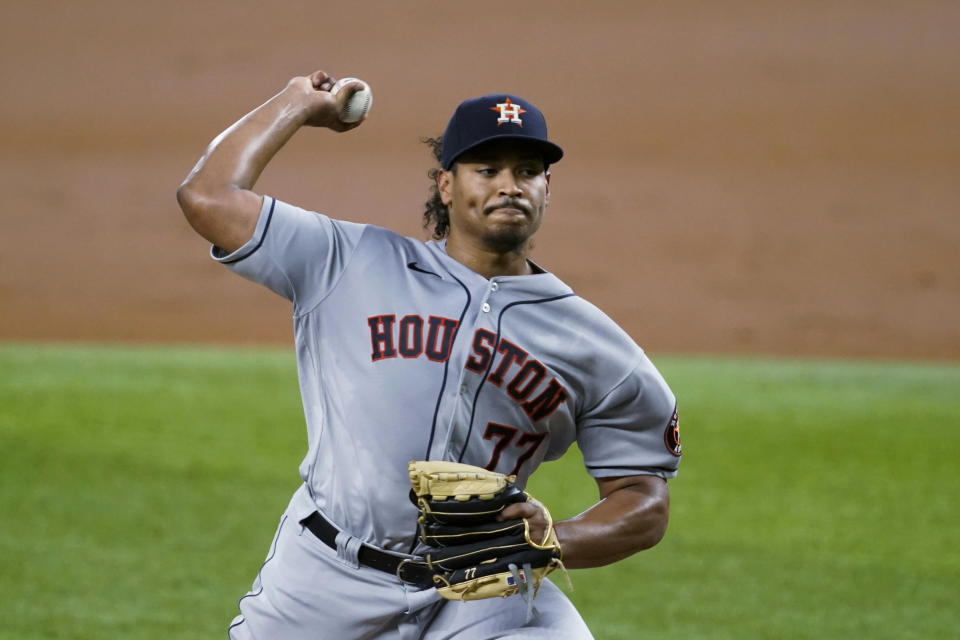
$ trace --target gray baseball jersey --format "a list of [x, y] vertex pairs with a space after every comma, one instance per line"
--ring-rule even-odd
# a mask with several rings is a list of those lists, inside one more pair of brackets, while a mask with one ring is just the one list
[[408, 499], [407, 462], [416, 459], [453, 460], [517, 475], [521, 487], [541, 462], [558, 458], [576, 441], [589, 473], [598, 478], [640, 474], [674, 477], [680, 456], [675, 397], [642, 350], [609, 318], [549, 272], [487, 279], [447, 255], [444, 242], [420, 242], [375, 226], [339, 221], [266, 197], [252, 240], [230, 255], [214, 247], [213, 258], [292, 301], [296, 352], [309, 446], [299, 470], [304, 483], [292, 502], [298, 519], [318, 510], [344, 531], [372, 545], [397, 552], [409, 551], [415, 535], [417, 510]]

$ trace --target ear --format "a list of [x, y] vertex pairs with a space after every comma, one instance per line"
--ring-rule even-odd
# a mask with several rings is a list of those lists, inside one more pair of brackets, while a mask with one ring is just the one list
[[546, 170], [545, 173], [546, 184], [545, 191], [545, 195], [544, 204], [545, 206], [549, 205], [550, 195], [550, 182], [551, 174], [549, 170]]
[[448, 207], [452, 201], [452, 190], [453, 172], [440, 169], [437, 173], [436, 178], [438, 191], [440, 195], [442, 203]]

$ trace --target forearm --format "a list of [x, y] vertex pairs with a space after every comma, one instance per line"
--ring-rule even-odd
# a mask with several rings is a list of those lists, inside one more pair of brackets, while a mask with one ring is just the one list
[[305, 122], [307, 115], [305, 107], [291, 99], [289, 87], [234, 124], [212, 141], [201, 158], [177, 192], [178, 201], [188, 221], [201, 236], [223, 248], [232, 251], [243, 245], [253, 234], [260, 207], [261, 197], [250, 190], [268, 163], [280, 149]]
[[325, 127], [337, 131], [345, 131], [359, 126], [360, 122], [344, 123], [338, 118], [345, 102], [362, 83], [350, 83], [340, 90], [336, 99], [330, 92], [334, 79], [320, 70], [308, 76], [292, 78], [285, 89], [245, 116], [213, 140], [177, 192], [178, 201], [187, 219], [200, 235], [222, 248], [232, 252], [251, 238], [258, 219], [262, 198], [251, 190], [268, 163], [301, 126]]
[[214, 139], [183, 184], [208, 189], [251, 189], [268, 163], [280, 149], [307, 120], [308, 112], [303, 103], [292, 98], [289, 88], [274, 96], [268, 101], [245, 116]]
[[650, 477], [634, 484], [626, 484], [613, 490], [590, 509], [575, 517], [555, 524], [557, 534], [563, 553], [563, 561], [566, 567], [573, 569], [595, 567], [612, 563], [657, 544], [663, 536], [667, 526], [669, 507], [669, 494], [666, 482], [659, 478]]

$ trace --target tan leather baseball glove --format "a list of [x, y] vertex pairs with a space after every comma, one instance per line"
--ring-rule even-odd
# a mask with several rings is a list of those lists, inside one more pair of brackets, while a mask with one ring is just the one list
[[498, 514], [510, 504], [534, 499], [515, 485], [516, 478], [466, 464], [438, 461], [412, 461], [409, 465], [409, 476], [412, 484], [411, 499], [419, 508], [419, 539], [429, 548], [424, 557], [433, 574], [440, 595], [449, 600], [472, 600], [521, 594], [528, 605], [528, 616], [532, 609], [532, 602], [544, 577], [561, 565], [562, 553], [549, 512], [540, 502], [548, 523], [543, 539], [532, 540], [526, 520], [497, 521]]

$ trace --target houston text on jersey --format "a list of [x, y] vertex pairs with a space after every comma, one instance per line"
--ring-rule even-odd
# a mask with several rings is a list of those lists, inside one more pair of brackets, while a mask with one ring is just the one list
[[[569, 396], [556, 377], [548, 377], [547, 368], [535, 358], [528, 358], [527, 351], [485, 329], [478, 329], [472, 339], [472, 353], [464, 366], [468, 371], [487, 376], [486, 380], [501, 388], [506, 381], [505, 390], [512, 399], [519, 403], [533, 423], [546, 418]], [[413, 358], [424, 356], [433, 361], [442, 362], [449, 358], [458, 325], [457, 320], [431, 315], [426, 321], [417, 314], [404, 315], [398, 323], [394, 314], [371, 316], [367, 321], [371, 336], [371, 360], [375, 362], [398, 357]], [[426, 340], [423, 332], [426, 326]]]

